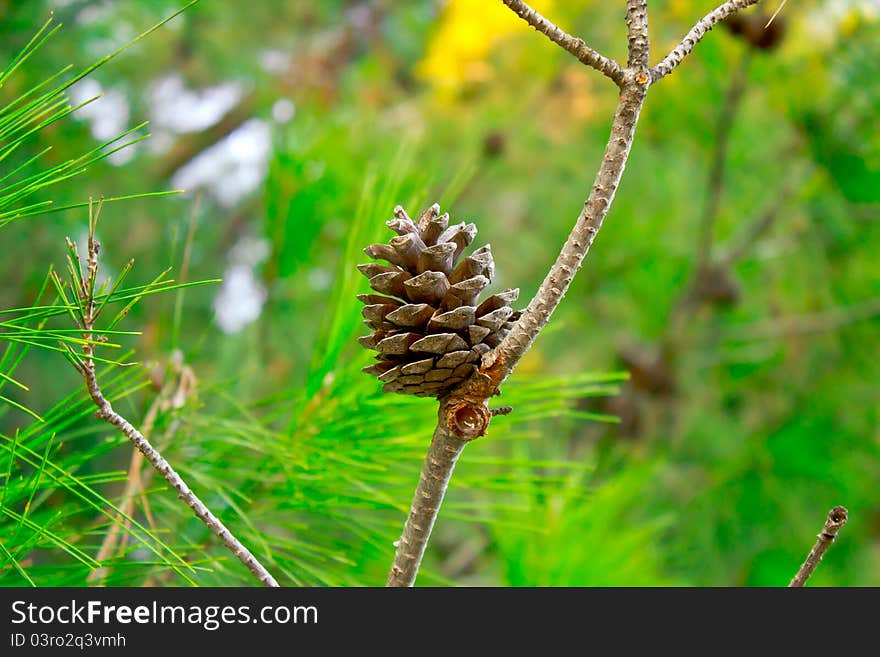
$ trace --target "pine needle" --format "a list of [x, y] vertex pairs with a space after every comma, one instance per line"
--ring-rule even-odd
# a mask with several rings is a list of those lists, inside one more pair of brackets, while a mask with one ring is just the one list
[[786, 4], [787, 0], [782, 0], [782, 1], [776, 10], [770, 18], [764, 27], [764, 29], [767, 29], [778, 15]]

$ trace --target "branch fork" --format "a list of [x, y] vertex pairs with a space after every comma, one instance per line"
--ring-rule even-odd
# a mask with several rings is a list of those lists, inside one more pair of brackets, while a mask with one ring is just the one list
[[728, 0], [699, 21], [684, 38], [658, 65], [651, 68], [647, 0], [626, 0], [628, 55], [626, 67], [591, 48], [581, 38], [570, 35], [521, 0], [502, 0], [505, 5], [536, 30], [584, 63], [612, 80], [621, 89], [611, 131], [600, 166], [589, 195], [566, 242], [539, 289], [510, 331], [497, 347], [483, 356], [480, 369], [440, 401], [438, 421], [401, 539], [395, 543], [397, 548], [387, 586], [412, 586], [456, 462], [469, 441], [486, 434], [492, 415], [486, 403], [499, 389], [549, 320], [581, 266], [611, 206], [631, 149], [639, 116], [649, 88], [679, 65], [713, 26], [731, 14], [760, 0]]

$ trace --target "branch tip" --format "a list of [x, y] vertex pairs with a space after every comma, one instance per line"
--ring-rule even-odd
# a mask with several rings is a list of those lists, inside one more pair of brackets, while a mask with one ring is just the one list
[[728, 0], [717, 7], [697, 22], [691, 29], [662, 61], [650, 69], [652, 80], [656, 82], [670, 73], [691, 53], [696, 45], [714, 26], [733, 14], [752, 5], [756, 4], [761, 0]]
[[848, 510], [844, 507], [839, 505], [834, 507], [829, 511], [827, 520], [817, 537], [817, 541], [811, 550], [803, 564], [795, 576], [790, 582], [789, 587], [798, 588], [804, 586], [830, 547], [836, 539], [838, 533], [848, 520]]

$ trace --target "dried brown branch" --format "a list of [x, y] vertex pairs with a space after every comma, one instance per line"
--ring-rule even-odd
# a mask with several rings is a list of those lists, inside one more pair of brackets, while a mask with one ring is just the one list
[[[125, 544], [126, 535], [123, 531], [131, 521], [125, 519], [134, 512], [135, 500], [139, 494], [145, 507], [147, 503], [144, 491], [149, 482], [152, 470], [142, 473], [144, 454], [137, 449], [133, 449], [127, 473], [126, 484], [120, 499], [119, 511], [117, 515], [118, 522], [111, 527], [104, 537], [95, 558], [96, 561], [102, 564], [113, 556], [118, 546]], [[172, 357], [173, 378], [165, 382], [148, 408], [141, 426], [141, 433], [146, 437], [150, 437], [159, 413], [181, 408], [194, 392], [195, 376], [191, 369], [183, 365], [181, 352], [175, 351]], [[90, 573], [87, 579], [88, 583], [103, 583], [109, 573], [108, 567], [103, 565]], [[162, 437], [164, 443], [175, 434], [180, 424], [179, 419], [174, 419], [167, 428]]]
[[277, 587], [278, 583], [257, 559], [226, 527], [195, 494], [175, 470], [151, 444], [138, 429], [113, 409], [98, 383], [93, 357], [95, 340], [94, 333], [96, 320], [100, 311], [95, 302], [95, 284], [97, 277], [99, 244], [95, 238], [95, 226], [100, 207], [94, 213], [90, 204], [86, 266], [84, 271], [78, 257], [72, 265], [78, 269], [77, 281], [72, 281], [80, 302], [81, 317], [78, 321], [83, 333], [82, 357], [77, 363], [77, 368], [84, 378], [89, 395], [97, 408], [96, 416], [115, 427], [124, 434], [151, 465], [177, 492], [179, 497], [194, 513], [248, 569], [264, 586]]
[[255, 100], [255, 95], [251, 93], [242, 97], [235, 105], [226, 112], [220, 120], [202, 131], [185, 134], [178, 138], [167, 153], [162, 156], [156, 167], [156, 179], [163, 180], [169, 178], [179, 169], [191, 161], [197, 156], [232, 133], [254, 116]]
[[652, 82], [656, 82], [670, 73], [678, 66], [710, 30], [717, 24], [736, 12], [758, 3], [761, 0], [729, 0], [719, 6], [697, 22], [676, 47], [659, 63], [651, 68], [651, 74]]
[[616, 61], [603, 55], [586, 45], [582, 39], [568, 34], [525, 3], [520, 0], [502, 0], [509, 8], [538, 31], [546, 36], [552, 41], [574, 56], [584, 64], [601, 72], [620, 86], [623, 84], [623, 69]]
[[846, 523], [848, 519], [848, 510], [842, 506], [835, 506], [829, 513], [822, 531], [818, 534], [817, 541], [811, 550], [806, 559], [788, 586], [793, 587], [803, 587], [816, 568], [835, 539], [839, 531]]

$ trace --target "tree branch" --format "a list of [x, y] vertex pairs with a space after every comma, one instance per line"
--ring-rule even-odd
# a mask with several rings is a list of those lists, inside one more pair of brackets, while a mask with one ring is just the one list
[[481, 366], [465, 381], [440, 400], [440, 412], [431, 447], [425, 460], [411, 510], [397, 549], [387, 584], [391, 586], [410, 586], [414, 583], [420, 563], [456, 461], [468, 442], [486, 433], [491, 416], [487, 403], [518, 364], [561, 301], [588, 252], [611, 206], [631, 149], [639, 116], [651, 83], [673, 69], [710, 27], [729, 14], [759, 0], [741, 0], [727, 3], [701, 21], [678, 49], [668, 56], [656, 71], [649, 68], [647, 0], [626, 0], [629, 52], [627, 70], [587, 47], [581, 40], [567, 34], [520, 0], [502, 0], [516, 14], [585, 64], [600, 71], [617, 83], [621, 91], [601, 164], [584, 207], [560, 253], [532, 300], [500, 344], [482, 358]]
[[278, 583], [256, 558], [225, 526], [194, 493], [166, 460], [134, 426], [114, 410], [102, 391], [97, 380], [93, 356], [95, 340], [93, 330], [101, 308], [96, 308], [94, 293], [98, 269], [99, 244], [94, 237], [95, 226], [100, 208], [93, 214], [90, 207], [86, 270], [83, 271], [74, 245], [69, 242], [78, 262], [70, 264], [78, 270], [77, 280], [71, 281], [79, 297], [80, 324], [85, 342], [82, 348], [82, 359], [75, 362], [80, 373], [84, 378], [89, 395], [97, 408], [96, 416], [120, 430], [177, 492], [179, 497], [194, 513], [248, 569], [264, 586], [277, 587]]
[[162, 156], [156, 167], [156, 178], [163, 181], [171, 177], [175, 172], [207, 149], [225, 138], [254, 116], [254, 109], [256, 102], [254, 92], [244, 96], [215, 123], [202, 131], [181, 135], [174, 143], [168, 152]]
[[848, 510], [841, 506], [835, 506], [829, 513], [823, 529], [818, 535], [817, 541], [811, 550], [802, 566], [791, 581], [788, 587], [803, 587], [816, 568], [831, 545], [835, 540], [840, 529], [846, 524], [848, 517]]
[[868, 320], [880, 316], [880, 297], [874, 297], [858, 303], [810, 314], [787, 316], [749, 323], [733, 325], [721, 333], [721, 339], [731, 342], [749, 342], [774, 339], [785, 336], [803, 335], [833, 330], [857, 322]]
[[436, 429], [422, 468], [419, 481], [401, 537], [395, 544], [397, 549], [387, 582], [388, 587], [409, 587], [413, 585], [435, 521], [456, 463], [468, 441], [457, 436], [445, 426], [445, 422], [441, 418]]
[[[487, 403], [527, 351], [562, 299], [589, 250], [612, 203], [630, 152], [639, 116], [651, 80], [647, 72], [648, 43], [646, 1], [628, 0], [627, 22], [629, 30], [630, 58], [636, 67], [612, 75], [603, 69], [621, 88], [608, 142], [590, 194], [563, 248], [539, 289], [521, 316], [498, 346], [483, 357], [481, 366], [476, 372], [441, 401], [438, 422], [430, 450], [425, 460], [411, 510], [397, 548], [387, 586], [412, 586], [456, 461], [467, 442], [485, 434], [491, 417]], [[564, 33], [519, 0], [502, 0], [516, 13], [569, 52], [580, 47], [583, 43]], [[587, 65], [597, 68], [595, 57], [579, 58]]]
[[761, 237], [770, 230], [788, 203], [795, 190], [796, 185], [802, 183], [803, 174], [799, 171], [797, 175], [790, 176], [782, 182], [775, 199], [756, 216], [745, 222], [745, 226], [741, 233], [732, 240], [732, 245], [718, 257], [718, 265], [724, 268], [731, 268], [746, 257]]
[[431, 447], [425, 460], [411, 510], [395, 555], [387, 586], [412, 586], [456, 461], [467, 442], [485, 434], [491, 415], [486, 404], [523, 356], [560, 302], [595, 238], [609, 209], [623, 172], [632, 143], [638, 118], [647, 90], [648, 76], [635, 73], [627, 76], [614, 117], [610, 138], [590, 195], [565, 245], [537, 293], [510, 332], [495, 349], [484, 356], [481, 368], [441, 402], [440, 412]]
[[552, 41], [574, 56], [584, 64], [604, 74], [618, 85], [622, 86], [624, 77], [622, 68], [616, 61], [603, 55], [586, 45], [583, 40], [568, 34], [529, 6], [521, 0], [502, 0], [509, 8], [538, 31], [546, 36]]
[[[152, 472], [140, 473], [145, 456], [137, 449], [133, 449], [127, 473], [126, 485], [120, 499], [118, 518], [119, 522], [112, 525], [104, 537], [95, 558], [96, 561], [102, 564], [111, 558], [120, 542], [124, 545], [126, 537], [122, 529], [130, 524], [125, 518], [133, 514], [136, 496], [140, 495], [146, 507], [146, 499], [144, 493]], [[193, 394], [195, 377], [190, 367], [183, 365], [181, 352], [177, 351], [172, 355], [172, 366], [174, 370], [174, 379], [164, 383], [148, 409], [141, 424], [141, 433], [146, 437], [152, 433], [159, 413], [182, 407], [186, 400]], [[91, 572], [87, 578], [87, 582], [103, 584], [109, 573], [109, 568], [103, 565]], [[159, 439], [165, 444], [175, 434], [180, 424], [179, 418], [174, 418]]]
[[637, 73], [632, 75], [622, 90], [612, 124], [611, 133], [596, 177], [589, 196], [566, 242], [539, 289], [509, 333], [495, 349], [484, 356], [482, 371], [491, 378], [496, 387], [507, 378], [547, 322], [562, 299], [588, 252], [612, 203], [630, 152], [639, 116], [648, 88], [646, 77], [640, 77]]
[[758, 3], [761, 0], [728, 0], [698, 21], [677, 46], [659, 63], [651, 68], [651, 82], [656, 82], [668, 74], [677, 67], [702, 39], [708, 31], [733, 13]]
[[627, 7], [626, 22], [628, 29], [628, 68], [648, 69], [649, 65], [650, 48], [649, 44], [647, 6], [647, 0], [627, 0]]

